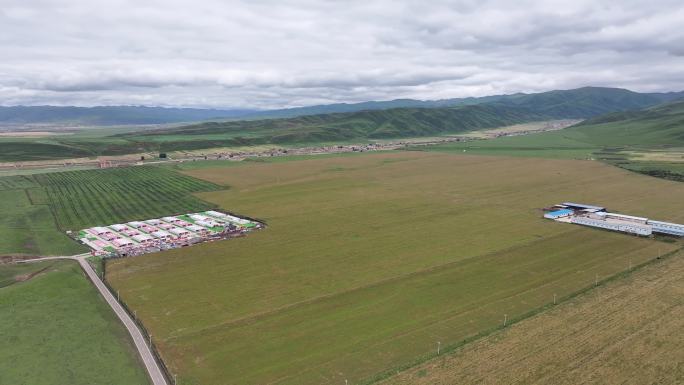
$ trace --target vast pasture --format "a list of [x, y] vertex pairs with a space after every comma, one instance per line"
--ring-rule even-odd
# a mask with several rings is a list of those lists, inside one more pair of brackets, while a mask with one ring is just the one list
[[0, 177], [0, 234], [0, 255], [14, 254], [43, 255], [69, 255], [88, 250], [66, 236], [65, 230], [77, 230], [88, 227], [186, 212], [206, 210], [215, 206], [192, 195], [193, 192], [217, 190], [223, 188], [212, 183], [187, 176], [164, 168], [148, 166], [86, 170]]
[[0, 256], [7, 255], [27, 254], [32, 255], [69, 255], [84, 251], [85, 249], [71, 240], [62, 232], [58, 230], [48, 205], [41, 197], [43, 191], [30, 177], [22, 176], [0, 177]]
[[0, 383], [22, 385], [88, 385], [99, 384], [122, 385], [144, 385], [149, 383], [146, 372], [136, 358], [137, 354], [126, 331], [114, 314], [83, 274], [79, 266], [73, 261], [51, 261], [20, 265], [0, 265], [0, 369]]
[[48, 202], [60, 228], [65, 229], [76, 230], [91, 226], [149, 218], [183, 212], [204, 210], [214, 207], [191, 195], [194, 192], [215, 190], [221, 187], [214, 184], [192, 178], [158, 167], [139, 166], [135, 167], [75, 171], [34, 175], [35, 180], [45, 189]]
[[680, 198], [684, 195], [684, 184], [649, 178], [597, 162], [472, 156], [414, 152], [397, 152], [351, 157], [331, 158], [187, 171], [191, 175], [232, 188], [198, 195], [229, 210], [267, 221], [268, 228], [245, 238], [109, 262], [107, 277], [156, 338], [164, 359], [183, 384], [330, 384], [358, 383], [388, 369], [404, 365], [435, 350], [438, 341], [447, 346], [500, 325], [505, 316], [512, 320], [551, 302], [554, 294], [564, 297], [637, 264], [678, 247], [674, 244], [542, 220], [540, 208], [560, 201], [571, 200], [606, 205], [615, 210], [667, 220], [684, 221]]
[[549, 311], [522, 322], [500, 333], [496, 333], [454, 353], [437, 358], [382, 382], [388, 385], [506, 384], [567, 384], [590, 383], [613, 384], [681, 384], [684, 380], [684, 340], [681, 334], [684, 327], [684, 278], [684, 254], [679, 253], [661, 262], [647, 266], [643, 269], [576, 298]]

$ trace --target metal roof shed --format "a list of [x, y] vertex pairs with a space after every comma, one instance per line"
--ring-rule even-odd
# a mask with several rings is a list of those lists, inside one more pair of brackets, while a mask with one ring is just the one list
[[579, 209], [594, 209], [600, 211], [604, 211], [607, 209], [604, 207], [596, 206], [592, 205], [588, 205], [579, 203], [569, 202], [563, 202], [562, 205], [572, 208]]

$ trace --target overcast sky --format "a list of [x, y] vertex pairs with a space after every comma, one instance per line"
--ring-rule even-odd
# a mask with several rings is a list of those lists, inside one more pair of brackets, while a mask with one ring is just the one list
[[357, 1], [285, 0], [271, 1], [167, 0], [0, 0], [0, 105], [32, 104], [75, 105], [145, 105], [252, 108], [273, 108], [327, 103], [404, 98], [435, 99], [573, 88], [588, 85], [622, 87], [640, 91], [684, 90], [684, 1], [582, 1], [513, 1], [367, 0]]

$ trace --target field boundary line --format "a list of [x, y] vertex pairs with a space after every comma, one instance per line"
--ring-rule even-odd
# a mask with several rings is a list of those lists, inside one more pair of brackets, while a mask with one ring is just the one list
[[517, 316], [509, 318], [506, 327], [502, 325], [484, 330], [479, 333], [465, 338], [461, 341], [451, 344], [444, 345], [439, 354], [433, 352], [419, 356], [413, 360], [409, 362], [381, 372], [356, 384], [361, 385], [375, 385], [400, 373], [418, 366], [440, 356], [449, 355], [456, 352], [467, 345], [471, 343], [503, 331], [508, 328], [516, 324], [533, 317], [546, 311], [567, 303], [573, 299], [589, 293], [596, 289], [619, 279], [628, 277], [646, 267], [660, 263], [684, 250], [684, 245], [674, 250], [636, 265], [630, 269], [624, 270], [600, 280], [595, 284], [587, 286], [565, 296], [558, 298], [556, 304], [550, 303], [529, 311]]

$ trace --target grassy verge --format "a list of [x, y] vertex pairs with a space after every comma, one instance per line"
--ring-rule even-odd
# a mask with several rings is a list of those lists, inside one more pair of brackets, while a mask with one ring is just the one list
[[20, 265], [0, 265], [0, 279], [8, 283], [14, 276], [14, 281], [0, 289], [0, 306], [3, 310], [0, 325], [0, 383], [8, 384], [55, 385], [86, 385], [101, 384], [142, 385], [150, 383], [126, 331], [108, 306], [84, 276], [78, 265], [70, 261], [51, 261]]

